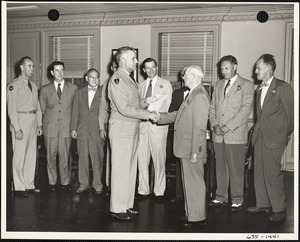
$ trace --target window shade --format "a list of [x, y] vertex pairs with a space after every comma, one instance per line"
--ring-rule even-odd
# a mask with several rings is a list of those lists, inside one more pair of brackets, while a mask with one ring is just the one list
[[61, 36], [59, 37], [53, 37], [53, 61], [58, 60], [64, 62], [65, 66], [65, 71], [64, 76], [67, 78], [82, 78], [84, 74], [90, 68], [94, 67], [95, 54], [94, 48], [95, 50], [94, 36]]
[[170, 81], [178, 81], [178, 74], [183, 66], [190, 65], [198, 65], [202, 67], [205, 73], [205, 77], [202, 84], [207, 84], [211, 85], [212, 81], [213, 62], [214, 48], [213, 50], [214, 42], [214, 32], [210, 31], [204, 32], [195, 32], [165, 33], [161, 33], [161, 76], [166, 79]]

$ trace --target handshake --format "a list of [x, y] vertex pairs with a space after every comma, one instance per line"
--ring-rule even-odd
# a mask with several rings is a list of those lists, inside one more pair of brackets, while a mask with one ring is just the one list
[[160, 116], [159, 112], [155, 111], [152, 111], [150, 114], [150, 118], [149, 118], [152, 122], [157, 123], [157, 122], [160, 118]]

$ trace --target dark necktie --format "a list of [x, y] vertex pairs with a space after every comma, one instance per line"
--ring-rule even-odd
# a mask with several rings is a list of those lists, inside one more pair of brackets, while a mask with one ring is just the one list
[[61, 83], [58, 83], [57, 92], [57, 94], [60, 100], [62, 94], [61, 87], [60, 89]]
[[136, 83], [136, 80], [134, 78], [134, 73], [132, 71], [129, 75], [134, 82]]
[[231, 80], [229, 79], [224, 89], [224, 98], [226, 95], [226, 91], [227, 89], [230, 85]]
[[152, 95], [152, 80], [150, 80], [148, 88], [146, 94], [145, 98], [151, 97]]
[[29, 80], [28, 82], [28, 86], [32, 92], [32, 86]]

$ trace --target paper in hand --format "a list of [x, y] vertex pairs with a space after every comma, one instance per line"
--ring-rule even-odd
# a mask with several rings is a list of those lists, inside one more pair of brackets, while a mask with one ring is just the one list
[[151, 97], [147, 100], [149, 104], [148, 109], [150, 111], [158, 111], [160, 108], [162, 104], [167, 97], [167, 95], [157, 95], [152, 97]]

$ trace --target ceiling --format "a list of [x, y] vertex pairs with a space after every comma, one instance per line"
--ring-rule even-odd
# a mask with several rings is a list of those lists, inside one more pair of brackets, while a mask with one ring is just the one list
[[[126, 13], [139, 14], [139, 12], [148, 11], [146, 12], [164, 11], [195, 10], [211, 8], [215, 11], [223, 11], [227, 9], [239, 11], [242, 8], [248, 7], [253, 8], [259, 8], [259, 3], [251, 4], [240, 3], [236, 4], [232, 3], [228, 4], [213, 3], [193, 2], [168, 2], [149, 2], [145, 3], [129, 2], [88, 2], [90, 1], [82, 2], [28, 2], [23, 1], [19, 2], [7, 2], [7, 18], [36, 17], [48, 16], [48, 12], [53, 9], [56, 9], [60, 15], [87, 14], [109, 14]], [[274, 10], [274, 6], [271, 6], [272, 10]]]

